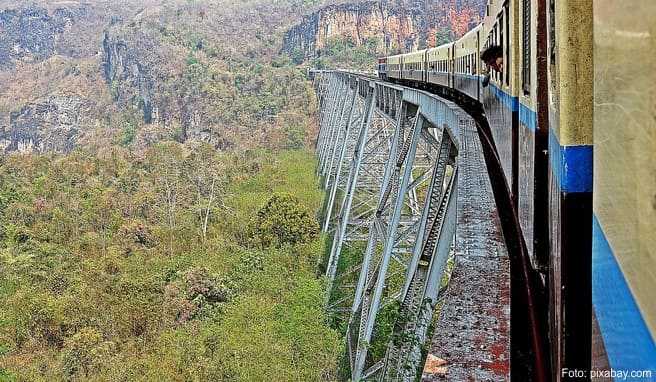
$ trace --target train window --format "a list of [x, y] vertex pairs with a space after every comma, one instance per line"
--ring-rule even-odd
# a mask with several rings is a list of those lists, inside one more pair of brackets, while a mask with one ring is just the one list
[[[498, 34], [498, 24], [497, 22], [494, 26], [493, 43], [493, 45], [499, 45]], [[493, 71], [493, 78], [496, 80], [498, 80], [498, 73], [497, 71]]]
[[[504, 19], [504, 12], [502, 11], [500, 15], [498, 26], [499, 30], [499, 44], [502, 48], [502, 52], [509, 48], [505, 46], [504, 33], [504, 24], [505, 26]], [[500, 81], [503, 81], [504, 73], [508, 70], [505, 70], [507, 65], [508, 64], [504, 65], [503, 70], [498, 74], [498, 78], [496, 78]]]
[[522, 30], [522, 87], [525, 94], [529, 94], [530, 90], [531, 62], [531, 10], [531, 0], [523, 0], [522, 15], [522, 21], [523, 25]]
[[506, 85], [510, 86], [510, 71], [511, 67], [510, 52], [511, 51], [510, 46], [510, 30], [509, 21], [510, 17], [509, 12], [509, 5], [507, 1], [504, 5], [504, 9], [506, 17], [505, 16], [506, 39], [506, 52], [505, 63], [505, 77]]

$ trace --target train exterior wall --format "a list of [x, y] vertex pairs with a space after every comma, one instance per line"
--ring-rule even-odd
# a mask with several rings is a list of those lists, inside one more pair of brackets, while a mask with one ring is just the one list
[[[536, 187], [547, 188], [546, 182], [537, 182], [540, 178], [536, 176], [536, 172], [542, 164], [535, 161], [546, 161], [546, 157], [542, 155], [538, 156], [536, 152], [537, 139], [547, 139], [546, 130], [549, 126], [538, 126], [538, 78], [537, 73], [538, 51], [537, 46], [538, 34], [544, 30], [538, 30], [538, 2], [543, 0], [531, 0], [528, 7], [524, 7], [524, 0], [516, 9], [517, 17], [513, 18], [516, 32], [513, 46], [518, 47], [516, 56], [517, 75], [514, 80], [517, 85], [519, 101], [518, 158], [519, 179], [521, 179], [517, 191], [517, 205], [519, 221], [533, 268], [542, 270], [546, 270], [549, 262], [545, 255], [540, 260], [536, 256], [536, 251], [548, 246], [547, 242], [541, 243], [543, 248], [536, 248], [536, 224], [541, 224], [536, 219], [536, 208], [547, 209], [546, 203], [536, 206]], [[530, 72], [527, 82], [523, 75], [524, 62], [525, 54], [529, 62]], [[525, 17], [530, 21], [528, 32], [523, 29]], [[525, 53], [524, 48], [524, 39], [528, 39], [529, 48]], [[544, 128], [545, 134], [540, 134]], [[546, 77], [540, 80], [546, 81]]]
[[439, 72], [435, 73], [429, 73], [428, 76], [429, 80], [428, 82], [439, 85], [448, 87], [449, 81], [449, 74], [445, 72]]
[[439, 47], [428, 49], [427, 54], [429, 64], [429, 68], [427, 72], [427, 82], [447, 87], [449, 86], [449, 77], [450, 75], [448, 69], [441, 63], [448, 62], [449, 54], [449, 47], [453, 44], [445, 44]]
[[656, 349], [654, 342], [656, 334], [656, 219], [656, 102], [654, 60], [656, 48], [656, 3], [652, 0], [630, 0], [619, 2], [612, 0], [595, 0], [594, 5], [594, 60], [595, 64], [594, 163], [593, 282], [592, 296], [598, 328], [593, 368], [606, 363], [615, 370], [652, 370], [656, 379]]
[[491, 82], [490, 85], [482, 89], [482, 102], [485, 112], [486, 118], [490, 126], [498, 154], [500, 158], [504, 173], [510, 187], [513, 187], [513, 134], [517, 129], [517, 115], [518, 105], [517, 98], [507, 93]]
[[549, 142], [550, 170], [550, 239], [551, 243], [550, 274], [551, 295], [550, 320], [552, 343], [552, 357], [553, 379], [557, 381], [564, 380], [561, 371], [566, 369], [590, 370], [591, 316], [592, 195], [593, 156], [592, 115], [593, 80], [592, 41], [592, 3], [575, 0], [555, 0], [554, 26], [553, 35], [555, 43], [553, 61], [549, 64], [550, 136]]
[[462, 74], [454, 74], [454, 88], [459, 91], [465, 94], [474, 99], [479, 100], [479, 87], [480, 81], [478, 75]]

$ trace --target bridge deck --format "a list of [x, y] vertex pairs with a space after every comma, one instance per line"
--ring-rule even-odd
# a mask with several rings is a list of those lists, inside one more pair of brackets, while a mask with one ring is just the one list
[[458, 188], [458, 208], [456, 242], [456, 263], [429, 349], [429, 353], [445, 361], [446, 365], [438, 369], [438, 373], [428, 373], [429, 367], [424, 370], [422, 381], [500, 381], [509, 380], [510, 352], [510, 291], [509, 260], [479, 138], [474, 126], [465, 126], [460, 133], [460, 156], [459, 167], [461, 172]]

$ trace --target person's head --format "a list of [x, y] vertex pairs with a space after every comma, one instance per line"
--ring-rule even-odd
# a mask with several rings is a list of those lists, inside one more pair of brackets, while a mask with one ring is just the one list
[[490, 67], [500, 72], [503, 68], [503, 47], [496, 45], [490, 46], [481, 53], [481, 60], [487, 64]]

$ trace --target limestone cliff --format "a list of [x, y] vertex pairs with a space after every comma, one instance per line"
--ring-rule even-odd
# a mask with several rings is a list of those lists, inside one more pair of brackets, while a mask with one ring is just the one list
[[17, 60], [42, 61], [56, 54], [72, 57], [79, 57], [93, 54], [93, 50], [86, 49], [85, 41], [80, 41], [79, 29], [88, 28], [90, 11], [86, 5], [70, 8], [57, 8], [52, 12], [40, 7], [0, 10], [0, 69], [13, 67]]
[[361, 45], [365, 39], [376, 38], [380, 50], [386, 51], [399, 49], [404, 50], [416, 49], [419, 43], [419, 36], [417, 28], [416, 15], [400, 12], [385, 6], [376, 0], [362, 3], [331, 5], [304, 17], [302, 21], [286, 33], [283, 45], [283, 50], [291, 54], [296, 54], [300, 50], [305, 58], [309, 58], [320, 55], [330, 39], [336, 37], [346, 37], [357, 45]]
[[90, 125], [95, 112], [93, 103], [74, 96], [51, 96], [44, 100], [23, 106], [20, 110], [9, 114], [8, 126], [0, 127], [0, 151], [41, 152], [67, 152], [73, 149], [76, 141], [82, 129]]
[[284, 38], [283, 51], [293, 56], [301, 56], [305, 59], [320, 56], [331, 39], [345, 38], [356, 45], [362, 45], [368, 38], [376, 41], [378, 52], [384, 54], [410, 51], [429, 46], [433, 46], [460, 36], [481, 21], [484, 10], [485, 0], [377, 0], [329, 5], [303, 17], [299, 23], [288, 30]]

